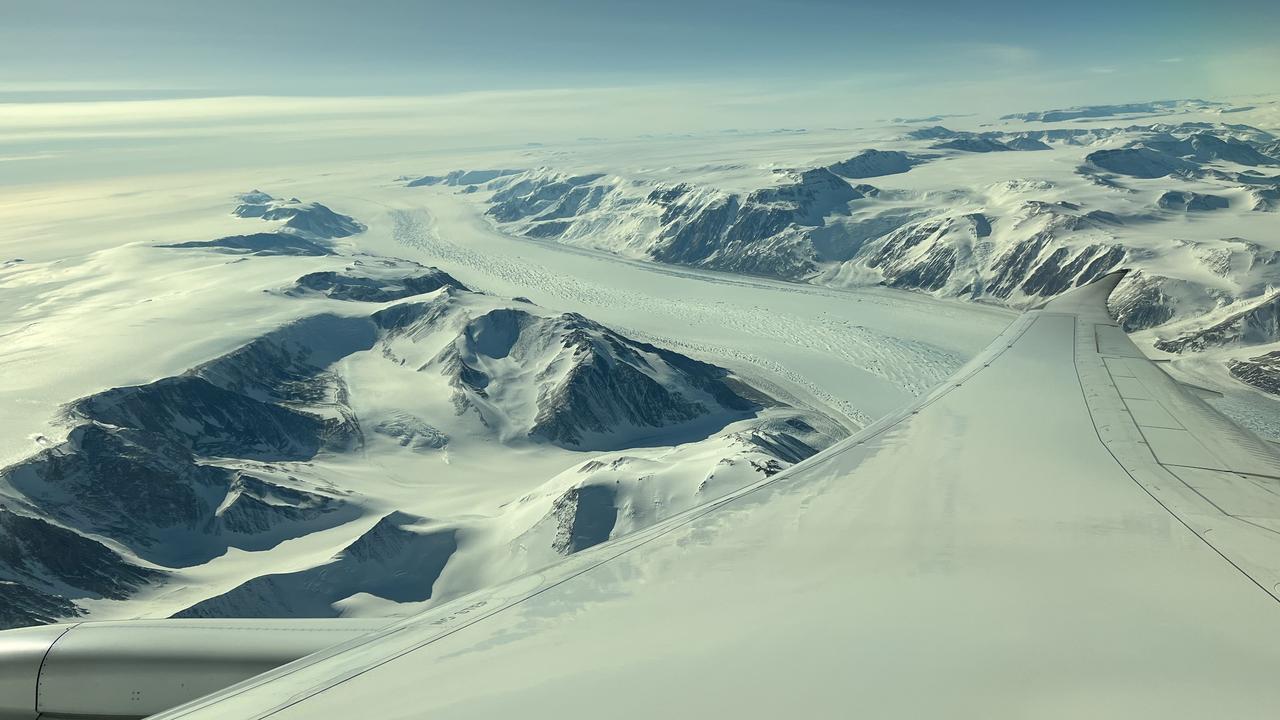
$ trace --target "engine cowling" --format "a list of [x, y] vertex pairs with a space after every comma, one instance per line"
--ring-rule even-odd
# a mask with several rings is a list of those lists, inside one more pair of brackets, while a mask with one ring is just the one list
[[149, 620], [73, 623], [0, 631], [0, 720], [31, 720], [72, 716], [82, 720], [140, 718], [171, 708], [384, 626], [388, 620], [332, 619], [304, 620]]

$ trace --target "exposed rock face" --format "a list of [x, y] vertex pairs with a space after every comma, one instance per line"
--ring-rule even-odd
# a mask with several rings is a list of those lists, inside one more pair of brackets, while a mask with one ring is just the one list
[[800, 462], [816, 454], [820, 448], [830, 442], [830, 436], [814, 427], [800, 417], [790, 417], [776, 423], [764, 423], [758, 430], [751, 433], [747, 440], [753, 445], [779, 460], [792, 464]]
[[1270, 187], [1261, 187], [1251, 188], [1247, 191], [1252, 202], [1251, 209], [1254, 211], [1261, 211], [1268, 212], [1277, 210], [1280, 206], [1280, 186], [1274, 186]]
[[162, 573], [129, 563], [104, 545], [41, 519], [17, 513], [0, 505], [0, 629], [47, 623], [83, 614], [73, 599], [88, 598], [122, 599], [138, 589], [161, 578]]
[[612, 488], [598, 485], [587, 485], [573, 488], [557, 499], [551, 512], [557, 523], [557, 530], [552, 547], [559, 554], [568, 555], [596, 545], [608, 540], [617, 520], [618, 513]]
[[[1074, 205], [1026, 202], [1018, 212], [996, 222], [981, 213], [942, 216], [909, 223], [866, 244], [849, 263], [876, 270], [890, 286], [972, 297], [993, 297], [1008, 301], [1028, 297], [1049, 297], [1098, 277], [1116, 267], [1125, 257], [1123, 248], [1109, 243], [1077, 240], [1076, 236], [1097, 236], [1097, 229], [1113, 222], [1110, 218], [1098, 218]], [[1005, 239], [999, 246], [993, 241], [996, 228], [1002, 228]]]
[[83, 608], [55, 592], [42, 592], [18, 581], [0, 580], [0, 630], [55, 623], [72, 619], [84, 614]]
[[903, 152], [868, 149], [846, 160], [827, 166], [830, 171], [844, 178], [858, 179], [905, 173], [922, 161]]
[[454, 340], [431, 363], [447, 376], [455, 389], [455, 406], [461, 411], [475, 411], [487, 426], [497, 428], [511, 438], [522, 436], [580, 449], [608, 449], [636, 441], [635, 436], [701, 419], [711, 420], [716, 429], [757, 406], [739, 395], [730, 384], [727, 371], [648, 344], [632, 341], [575, 313], [546, 317], [515, 309], [498, 309], [470, 319]]
[[814, 270], [815, 255], [809, 235], [812, 229], [823, 227], [828, 216], [846, 212], [849, 202], [865, 196], [829, 170], [820, 168], [801, 173], [795, 182], [754, 191], [746, 196], [709, 194], [684, 184], [652, 192], [647, 200], [661, 209], [659, 236], [649, 252], [654, 259], [665, 262], [784, 277], [796, 277]]
[[1232, 360], [1228, 362], [1228, 369], [1231, 375], [1244, 382], [1271, 394], [1280, 395], [1280, 351], [1274, 351], [1246, 360]]
[[993, 263], [991, 279], [987, 287], [988, 293], [999, 298], [1009, 298], [1018, 290], [1027, 295], [1049, 297], [1070, 288], [1086, 284], [1109, 271], [1123, 260], [1125, 253], [1122, 247], [1094, 244], [1075, 249], [1059, 246], [1053, 241], [1052, 233], [1040, 233], [1013, 246]]
[[944, 287], [955, 272], [960, 254], [971, 255], [977, 242], [991, 234], [991, 224], [980, 212], [966, 215], [937, 218], [905, 225], [886, 235], [875, 243], [874, 250], [866, 255], [865, 265], [883, 271], [888, 285], [935, 291]]
[[1167, 352], [1181, 353], [1191, 351], [1200, 351], [1210, 347], [1232, 344], [1263, 344], [1280, 340], [1280, 296], [1273, 295], [1248, 308], [1230, 315], [1216, 324], [1175, 338], [1159, 340], [1155, 343], [1156, 347]]
[[0, 477], [69, 529], [113, 538], [142, 558], [171, 567], [205, 562], [232, 547], [260, 551], [287, 539], [352, 520], [353, 508], [330, 494], [294, 487], [290, 479], [208, 463], [209, 457], [246, 463], [307, 460], [323, 449], [345, 450], [359, 445], [362, 437], [358, 422], [345, 403], [345, 385], [326, 367], [347, 354], [372, 347], [377, 331], [370, 319], [318, 316], [287, 325], [185, 374], [142, 385], [109, 389], [70, 404], [67, 415], [78, 423], [65, 442], [0, 471]]
[[[44, 451], [29, 460], [6, 469], [3, 474], [10, 484], [66, 525], [120, 540], [144, 557], [158, 541], [155, 531], [173, 528], [196, 532], [204, 520], [212, 517], [219, 499], [219, 487], [228, 485], [228, 473], [220, 468], [198, 465], [188, 450], [167, 440], [130, 430], [106, 428], [87, 423], [72, 430], [66, 443]], [[181, 548], [160, 548], [156, 553], [182, 552]]]
[[907, 134], [908, 138], [919, 140], [940, 140], [931, 147], [938, 149], [947, 149], [978, 153], [1009, 151], [1031, 151], [1052, 149], [1041, 140], [1050, 138], [1046, 133], [1013, 133], [991, 132], [977, 133], [951, 130], [940, 125], [914, 130]]
[[[1127, 259], [1142, 261], [1150, 250], [1125, 247], [1126, 228], [1170, 219], [1154, 208], [1130, 212], [1029, 199], [1042, 190], [1053, 196], [1063, 189], [1015, 182], [927, 196], [854, 184], [852, 195], [833, 179], [905, 172], [924, 158], [903, 152], [869, 150], [831, 166], [794, 175], [795, 181], [745, 194], [686, 184], [655, 186], [611, 176], [606, 182], [593, 175], [574, 178], [543, 170], [496, 180], [493, 216], [523, 235], [591, 246], [668, 263], [846, 285], [876, 282], [943, 295], [993, 299], [1024, 307], [1112, 270]], [[1129, 141], [1124, 148], [1092, 151], [1078, 171], [1097, 184], [1130, 194], [1139, 192], [1115, 176], [1195, 178], [1243, 185], [1257, 211], [1280, 207], [1280, 178], [1255, 170], [1229, 170], [1212, 163], [1271, 163], [1267, 150], [1278, 142], [1271, 133], [1244, 125], [1188, 122], [1180, 123], [1016, 131], [964, 132], [937, 126], [910, 130], [908, 139], [938, 141], [936, 147], [973, 152], [1050, 151], [1049, 143], [1083, 146]], [[1179, 290], [1177, 302], [1154, 295], [1130, 308], [1130, 328], [1176, 317], [1181, 312], [1214, 308], [1212, 297]], [[1173, 191], [1159, 199], [1159, 209], [1202, 212], [1231, 206], [1226, 195]], [[961, 216], [983, 216], [986, 229]], [[1243, 288], [1227, 301], [1257, 293]]]
[[345, 237], [365, 231], [366, 227], [348, 216], [339, 214], [318, 203], [303, 203], [295, 198], [290, 200], [281, 200], [257, 190], [240, 195], [241, 204], [236, 207], [234, 214], [240, 217], [282, 222], [279, 231], [229, 236], [207, 241], [193, 241], [159, 245], [165, 248], [209, 248], [230, 253], [259, 256], [322, 256], [335, 254], [327, 240]]
[[436, 268], [426, 268], [414, 274], [395, 274], [373, 272], [369, 267], [345, 272], [332, 271], [311, 273], [298, 278], [290, 294], [319, 293], [333, 299], [364, 302], [387, 302], [436, 291], [444, 286], [462, 290], [468, 289], [447, 273]]
[[[1125, 217], [1064, 202], [1027, 201], [1012, 211], [935, 214], [926, 208], [912, 207], [868, 185], [851, 186], [834, 171], [852, 174], [892, 169], [898, 172], [916, 160], [908, 155], [867, 151], [842, 164], [793, 175], [796, 181], [742, 195], [684, 184], [658, 187], [636, 205], [616, 177], [603, 184], [597, 176], [566, 177], [540, 172], [499, 180], [490, 214], [532, 237], [580, 238], [596, 227], [604, 207], [633, 247], [656, 261], [788, 278], [825, 277], [863, 282], [878, 275], [885, 284], [945, 295], [993, 298], [1017, 304], [1054, 295], [1114, 269], [1127, 255], [1115, 238], [1115, 229], [1130, 222], [1149, 221], [1149, 217]], [[956, 133], [943, 128], [918, 131], [928, 135], [945, 135], [964, 144], [998, 143], [993, 134]], [[1033, 150], [1044, 143], [1024, 134], [1010, 138]], [[1011, 186], [1012, 194], [1046, 188]], [[878, 205], [872, 198], [896, 205]], [[575, 211], [565, 213], [566, 201]]]
[[287, 231], [297, 233], [307, 237], [327, 239], [347, 237], [364, 231], [366, 227], [349, 216], [337, 213], [320, 203], [304, 203], [295, 198], [288, 200], [278, 199], [260, 191], [255, 190], [240, 196], [241, 203], [233, 213], [242, 218], [257, 218], [268, 221], [283, 221], [283, 226]]
[[[166, 566], [183, 566], [203, 562], [226, 551], [227, 546], [262, 550], [290, 537], [351, 519], [343, 504], [334, 498], [276, 485], [239, 471], [199, 463], [187, 448], [162, 436], [143, 431], [86, 424], [72, 430], [66, 442], [1, 471], [0, 477], [67, 527], [115, 539], [141, 557]], [[255, 532], [271, 530], [269, 535], [234, 537], [251, 529]]]
[[[1173, 251], [1184, 257], [1179, 260], [1199, 273], [1208, 273], [1223, 279], [1222, 284], [1195, 279], [1185, 279], [1140, 271], [1129, 274], [1114, 291], [1109, 302], [1111, 311], [1129, 332], [1171, 323], [1177, 329], [1166, 334], [1166, 341], [1177, 344], [1188, 342], [1190, 347], [1198, 342], [1183, 335], [1194, 336], [1248, 311], [1273, 296], [1275, 271], [1280, 262], [1280, 253], [1237, 238], [1228, 238], [1217, 241], [1179, 242]], [[1220, 310], [1234, 305], [1238, 310], [1229, 316], [1223, 316]], [[1228, 342], [1234, 342], [1240, 337], [1234, 334]], [[1211, 340], [1201, 347], [1215, 346]]]
[[[1202, 168], [1200, 164], [1221, 161], [1253, 166], [1278, 164], [1276, 160], [1257, 149], [1264, 146], [1261, 140], [1250, 141], [1234, 137], [1221, 137], [1213, 132], [1201, 129], [1198, 124], [1189, 123], [1181, 126], [1150, 126], [1146, 128], [1129, 128], [1133, 130], [1146, 129], [1150, 136], [1133, 142], [1121, 149], [1096, 151], [1086, 156], [1087, 162], [1092, 166], [1115, 173], [1140, 178], [1153, 178], [1171, 175], [1190, 176], [1210, 175], [1219, 172]], [[1243, 132], [1257, 134], [1253, 129], [1242, 126], [1229, 126], [1241, 128]]]
[[541, 221], [554, 220], [571, 217], [598, 207], [611, 187], [595, 183], [603, 177], [600, 173], [567, 177], [559, 176], [536, 176], [511, 183], [494, 193], [488, 214], [501, 221], [507, 222], [521, 219], [536, 218]]
[[203, 378], [223, 389], [267, 402], [324, 405], [342, 392], [340, 380], [327, 370], [334, 362], [353, 353], [371, 349], [378, 340], [378, 328], [373, 318], [321, 314], [294, 321], [268, 333], [227, 354], [193, 368], [187, 374]]
[[455, 186], [471, 186], [483, 184], [498, 178], [523, 172], [521, 170], [507, 169], [500, 169], [496, 170], [455, 170], [443, 176], [425, 176], [409, 181], [405, 186], [410, 187], [417, 187], [438, 185]]
[[1234, 138], [1222, 138], [1210, 132], [1197, 132], [1185, 138], [1167, 135], [1142, 141], [1142, 145], [1158, 152], [1196, 162], [1226, 161], [1251, 166], [1278, 164], [1275, 159], [1264, 154], [1248, 143]]
[[[76, 423], [65, 442], [0, 471], [0, 480], [65, 528], [31, 517], [11, 521], [85, 547], [81, 557], [44, 557], [40, 547], [5, 541], [5, 518], [0, 507], [0, 594], [12, 596], [12, 622], [44, 621], [79, 613], [73, 601], [85, 593], [121, 597], [159, 574], [135, 567], [82, 534], [110, 537], [138, 557], [168, 568], [203, 563], [233, 548], [259, 552], [292, 538], [352, 521], [359, 515], [358, 506], [289, 475], [291, 465], [326, 451], [343, 452], [363, 446], [364, 432], [350, 405], [346, 383], [336, 365], [353, 354], [375, 350], [389, 362], [398, 362], [396, 345], [427, 340], [433, 356], [419, 369], [439, 371], [451, 380], [460, 410], [471, 410], [504, 441], [550, 442], [577, 449], [644, 445], [644, 436], [674, 439], [705, 436], [759, 409], [742, 396], [725, 370], [620, 335], [579, 315], [549, 315], [526, 303], [512, 309], [496, 299], [443, 284], [429, 300], [392, 306], [362, 318], [321, 314], [290, 323], [183, 374], [136, 386], [113, 388], [73, 402], [66, 411]], [[318, 583], [331, 593], [317, 592], [300, 611], [317, 616], [334, 614], [333, 602], [364, 591], [398, 602], [428, 599], [432, 582], [456, 547], [453, 529], [425, 528], [423, 519], [392, 516], [321, 569], [291, 575], [259, 578], [189, 614], [289, 615], [299, 611], [298, 598]], [[450, 438], [424, 420], [404, 412], [381, 416], [372, 431], [416, 452], [444, 449]], [[567, 548], [580, 546], [594, 531], [584, 524]], [[411, 275], [445, 283], [448, 277]], [[405, 572], [419, 579], [405, 584]]]
[[937, 125], [928, 127], [915, 129], [907, 133], [908, 138], [920, 140], [933, 140], [948, 139], [960, 137], [965, 134]]
[[1086, 156], [1086, 161], [1095, 167], [1118, 174], [1141, 178], [1156, 178], [1180, 173], [1187, 174], [1195, 173], [1199, 168], [1195, 164], [1147, 147], [1132, 147], [1112, 150], [1101, 150], [1090, 153]]
[[455, 529], [434, 526], [428, 519], [395, 511], [384, 518], [326, 563], [300, 572], [260, 576], [251, 580], [222, 595], [206, 600], [178, 613], [174, 617], [337, 617], [341, 612], [334, 604], [357, 593], [366, 593], [395, 602], [415, 602], [431, 599], [433, 586], [458, 546]]
[[622, 453], [598, 456], [550, 480], [543, 488], [520, 499], [510, 507], [512, 517], [527, 518], [511, 536], [508, 547], [520, 549], [520, 553], [544, 551], [534, 566], [550, 561], [556, 555], [569, 555], [663, 520], [691, 506], [776, 473], [829, 445], [834, 437], [816, 429], [797, 415], [785, 413], [754, 421], [746, 428], [697, 443], [648, 452], [631, 448]]
[[271, 482], [242, 471], [235, 473], [220, 507], [216, 513], [218, 528], [224, 532], [249, 536], [236, 542], [236, 546], [248, 549], [265, 549], [275, 544], [271, 537], [294, 533], [287, 528], [306, 524], [315, 529], [331, 526], [354, 516], [354, 511], [333, 497], [315, 492], [309, 492]]
[[1166, 293], [1165, 288], [1170, 279], [1152, 275], [1142, 274], [1135, 278], [1131, 274], [1118, 286], [1109, 299], [1109, 310], [1127, 333], [1162, 325], [1175, 317], [1178, 296]]
[[642, 196], [618, 179], [597, 175], [567, 176], [545, 171], [535, 171], [496, 180], [488, 214], [524, 236], [590, 244], [594, 236], [626, 236], [627, 250], [663, 262], [782, 277], [799, 277], [815, 269], [814, 237], [827, 226], [829, 216], [847, 214], [849, 202], [880, 192], [869, 186], [854, 187], [825, 167], [792, 174], [788, 182], [742, 195], [689, 185], [659, 186]]
[[1168, 191], [1161, 195], [1156, 204], [1162, 209], [1175, 210], [1186, 212], [1207, 211], [1227, 208], [1229, 204], [1226, 198], [1220, 196], [1186, 191]]
[[330, 248], [292, 233], [282, 232], [271, 232], [246, 235], [230, 236], [208, 241], [194, 241], [161, 245], [164, 248], [210, 248], [233, 253], [260, 256], [321, 256], [334, 254]]
[[1249, 170], [1241, 172], [1225, 172], [1214, 169], [1205, 169], [1200, 175], [1205, 178], [1219, 180], [1251, 187], [1275, 187], [1280, 186], [1280, 175], [1267, 175], [1254, 170]]
[[162, 379], [146, 385], [114, 388], [83, 399], [74, 404], [73, 410], [87, 419], [108, 425], [138, 430], [174, 443], [200, 455], [249, 458], [263, 460], [287, 460], [308, 459], [319, 451], [324, 433], [324, 422], [321, 418], [223, 389], [198, 376], [181, 376]]
[[1224, 106], [1220, 103], [1194, 99], [1189, 100], [1173, 100], [1107, 105], [1100, 105], [1011, 114], [1000, 118], [1039, 122], [1059, 122], [1087, 118], [1109, 117], [1118, 115], [1160, 113], [1181, 110], [1198, 110]]
[[[561, 382], [549, 387], [539, 400], [539, 406], [530, 435], [570, 446], [581, 446], [588, 434], [606, 434], [619, 424], [656, 428], [683, 423], [711, 413], [712, 409], [703, 402], [685, 398], [683, 393], [646, 371], [650, 363], [639, 353], [654, 353], [671, 368], [684, 386], [708, 390], [720, 396], [714, 399], [731, 403], [730, 410], [744, 411], [751, 407], [722, 384], [710, 366], [696, 367], [691, 360], [683, 367], [673, 364], [653, 347], [600, 346], [586, 332], [572, 331], [564, 337], [565, 349], [572, 353], [573, 366]], [[612, 355], [614, 350], [625, 357]]]
[[405, 414], [401, 414], [394, 418], [382, 421], [373, 428], [376, 433], [396, 439], [402, 447], [407, 447], [418, 452], [426, 452], [445, 448], [448, 444], [449, 438], [446, 434], [422, 420]]
[[1011, 139], [1005, 142], [1005, 146], [1012, 150], [1021, 151], [1032, 151], [1051, 150], [1051, 147], [1040, 140], [1031, 137], [1019, 136]]
[[936, 149], [950, 149], [968, 152], [982, 153], [1014, 150], [1009, 146], [992, 138], [965, 136], [932, 145]]

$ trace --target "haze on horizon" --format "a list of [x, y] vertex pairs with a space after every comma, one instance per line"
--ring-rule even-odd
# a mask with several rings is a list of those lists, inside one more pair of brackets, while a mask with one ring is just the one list
[[228, 137], [248, 138], [254, 152], [283, 153], [272, 145], [284, 139], [348, 140], [348, 156], [393, 152], [410, 141], [480, 146], [727, 129], [852, 127], [889, 118], [977, 112], [1000, 113], [1070, 105], [1273, 92], [1280, 67], [1273, 31], [1280, 26], [1280, 4], [1255, 0], [1222, 6], [1182, 1], [1135, 4], [1088, 0], [1054, 8], [1003, 0], [972, 6], [935, 1], [890, 4], [823, 0], [652, 0], [642, 3], [492, 0], [467, 3], [397, 0], [369, 3], [297, 0], [193, 2], [50, 0], [37, 3], [0, 1], [0, 168], [43, 178], [47, 159], [74, 150], [84, 160], [97, 150], [165, 143], [219, 158]]

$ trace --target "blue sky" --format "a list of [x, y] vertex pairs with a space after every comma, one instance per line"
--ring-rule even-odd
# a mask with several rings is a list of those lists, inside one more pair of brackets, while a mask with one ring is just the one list
[[1054, 82], [1063, 103], [1275, 91], [1280, 63], [1280, 3], [1246, 0], [1229, 5], [1204, 2], [962, 2], [836, 2], [829, 0], [647, 0], [643, 2], [552, 0], [355, 1], [307, 0], [109, 0], [0, 0], [0, 92], [27, 97], [40, 93], [164, 95], [428, 95], [469, 91], [693, 85], [760, 88], [774, 93], [838, 87], [888, 108], [934, 88], [1003, 82], [1009, 88], [996, 99], [1007, 102], [1020, 87], [1033, 105], [1043, 94], [1034, 85]]

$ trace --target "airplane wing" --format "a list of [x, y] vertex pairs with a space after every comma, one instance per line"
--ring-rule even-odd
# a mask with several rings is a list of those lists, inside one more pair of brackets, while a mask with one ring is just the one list
[[167, 719], [461, 718], [844, 717], [1272, 717], [1280, 705], [1280, 460], [1268, 444], [1234, 426], [1145, 358], [1106, 313], [1105, 300], [1122, 275], [1114, 274], [1027, 313], [953, 379], [913, 406], [773, 478], [522, 579], [465, 597], [157, 716]]

